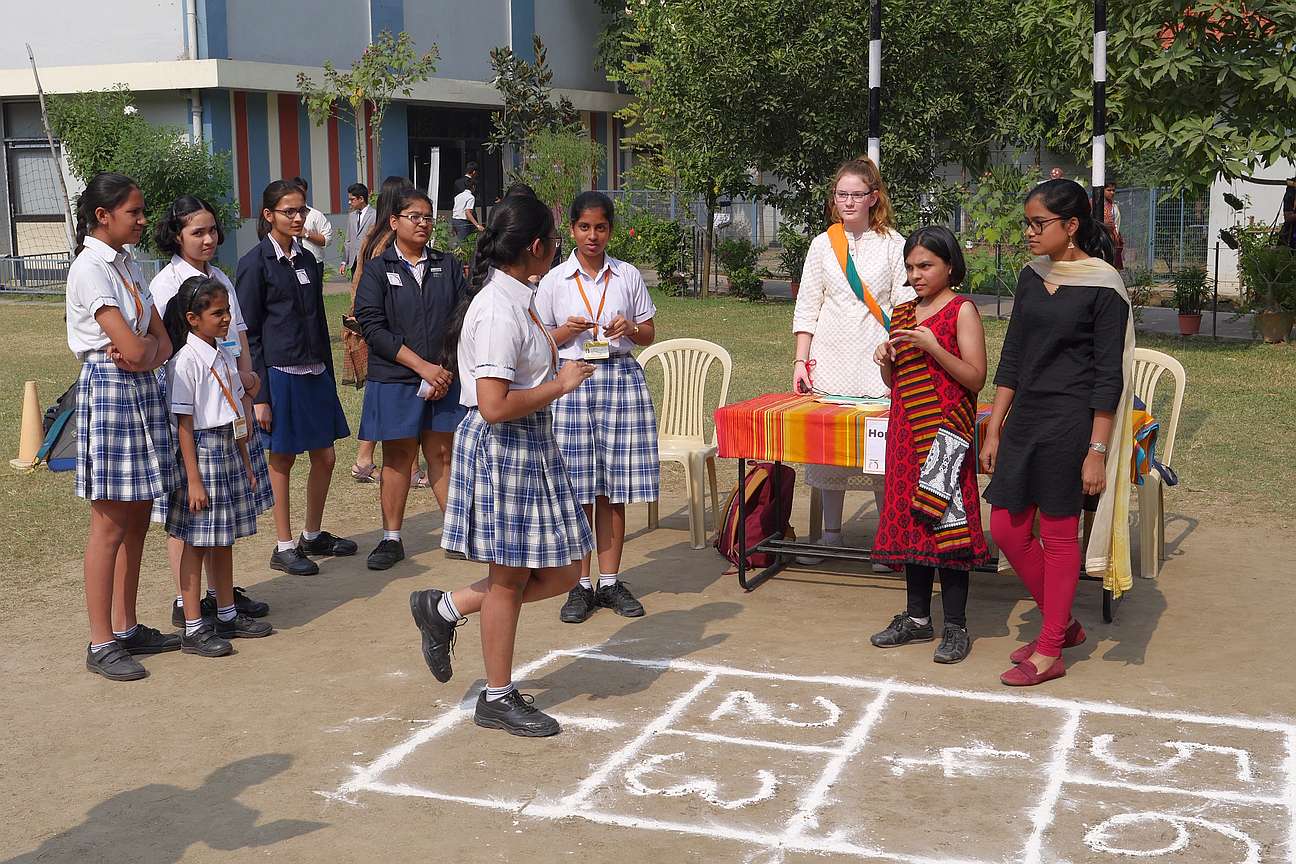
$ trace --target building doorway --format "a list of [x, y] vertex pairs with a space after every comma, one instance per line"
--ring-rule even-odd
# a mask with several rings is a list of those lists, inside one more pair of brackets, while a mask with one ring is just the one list
[[491, 126], [491, 111], [484, 109], [410, 105], [407, 109], [409, 160], [413, 177], [420, 188], [427, 188], [430, 171], [430, 152], [433, 147], [440, 147], [440, 179], [437, 199], [439, 209], [449, 211], [456, 193], [455, 183], [462, 176], [468, 162], [476, 162], [479, 168], [475, 195], [479, 211], [493, 203], [502, 193], [504, 187], [501, 154], [488, 152], [486, 145]]

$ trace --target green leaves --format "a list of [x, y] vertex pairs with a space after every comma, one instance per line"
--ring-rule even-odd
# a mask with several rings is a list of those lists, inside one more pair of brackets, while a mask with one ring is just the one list
[[493, 127], [487, 146], [496, 151], [507, 145], [516, 149], [525, 161], [529, 160], [531, 143], [543, 133], [575, 133], [580, 129], [579, 116], [569, 99], [561, 96], [556, 102], [552, 97], [552, 71], [548, 65], [546, 49], [539, 35], [533, 35], [534, 64], [516, 56], [510, 47], [502, 46], [490, 50], [490, 63], [495, 74], [491, 83], [501, 94], [504, 106], [493, 115]]

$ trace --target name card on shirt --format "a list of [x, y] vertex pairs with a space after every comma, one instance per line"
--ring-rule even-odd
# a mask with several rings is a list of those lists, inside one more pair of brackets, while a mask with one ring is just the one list
[[442, 267], [431, 267], [429, 271], [431, 276], [437, 276], [441, 275], [442, 271]]
[[241, 342], [236, 339], [227, 339], [219, 340], [219, 346], [225, 349], [234, 357], [237, 358], [241, 355]]
[[400, 287], [403, 283], [399, 273], [391, 272], [387, 272], [387, 277], [389, 284], [393, 286]]
[[303, 285], [309, 285], [311, 281], [310, 277], [306, 271], [298, 268], [295, 272], [299, 283]]

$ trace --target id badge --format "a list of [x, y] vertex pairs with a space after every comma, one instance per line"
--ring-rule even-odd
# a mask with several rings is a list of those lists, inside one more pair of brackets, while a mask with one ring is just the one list
[[236, 440], [246, 440], [248, 436], [248, 425], [245, 417], [239, 415], [233, 422], [233, 429]]
[[295, 271], [298, 282], [303, 285], [311, 285], [311, 279], [306, 270], [298, 269]]
[[583, 343], [582, 347], [584, 360], [606, 360], [610, 358], [610, 344], [608, 341], [596, 340], [591, 340]]
[[241, 342], [236, 339], [223, 339], [219, 341], [220, 346], [226, 349], [233, 357], [238, 358], [241, 354]]

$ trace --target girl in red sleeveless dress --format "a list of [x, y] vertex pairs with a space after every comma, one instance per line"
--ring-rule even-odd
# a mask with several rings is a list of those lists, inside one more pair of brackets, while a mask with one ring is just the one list
[[974, 445], [976, 395], [984, 384], [987, 366], [984, 333], [975, 303], [951, 290], [966, 276], [965, 263], [957, 240], [947, 228], [930, 225], [911, 234], [904, 247], [907, 276], [918, 297], [894, 308], [889, 339], [874, 355], [885, 383], [893, 389], [887, 441], [884, 501], [872, 557], [875, 562], [905, 567], [908, 599], [907, 610], [895, 616], [888, 627], [870, 638], [875, 647], [892, 647], [935, 639], [930, 606], [936, 572], [939, 568], [945, 628], [933, 659], [939, 663], [957, 663], [971, 652], [965, 614], [970, 570], [990, 557], [981, 526]]

